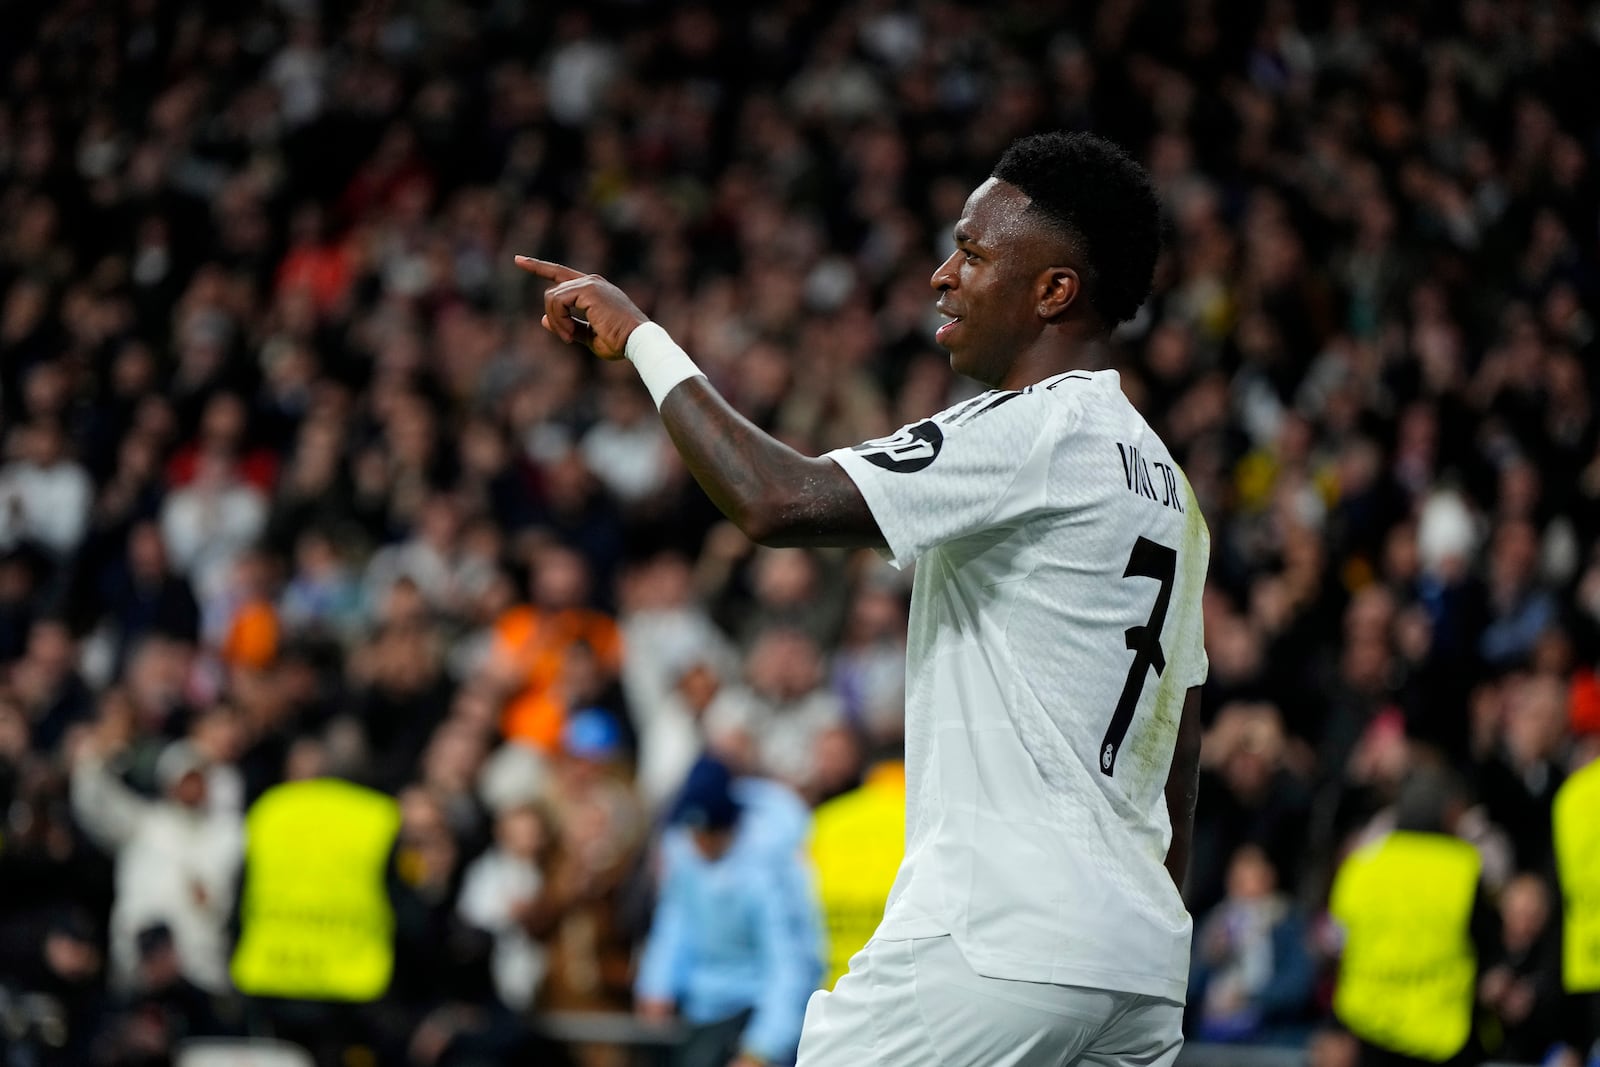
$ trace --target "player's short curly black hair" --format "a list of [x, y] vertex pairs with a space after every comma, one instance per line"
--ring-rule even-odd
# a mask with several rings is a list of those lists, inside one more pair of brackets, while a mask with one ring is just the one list
[[1091, 134], [1055, 132], [1019, 138], [1008, 148], [993, 171], [993, 177], [1017, 187], [1033, 201], [1029, 207], [1060, 228], [1079, 251], [1087, 298], [1108, 327], [1132, 318], [1149, 293], [1161, 242], [1160, 204], [1146, 172], [1116, 144]]

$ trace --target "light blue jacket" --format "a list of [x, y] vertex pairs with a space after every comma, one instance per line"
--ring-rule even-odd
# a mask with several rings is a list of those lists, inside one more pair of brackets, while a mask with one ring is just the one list
[[798, 798], [776, 784], [746, 779], [734, 785], [743, 809], [733, 845], [717, 862], [707, 862], [683, 828], [669, 828], [661, 839], [662, 885], [635, 987], [638, 997], [676, 1001], [680, 1015], [693, 1024], [716, 1022], [753, 1008], [741, 1046], [771, 1063], [793, 1062], [808, 998], [820, 979], [822, 930], [809, 867], [802, 850], [810, 816]]

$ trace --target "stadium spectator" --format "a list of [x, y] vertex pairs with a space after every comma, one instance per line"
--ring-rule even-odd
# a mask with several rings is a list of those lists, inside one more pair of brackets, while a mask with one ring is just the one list
[[736, 692], [721, 692], [705, 712], [705, 728], [711, 746], [719, 752], [742, 754], [748, 771], [776, 778], [805, 793], [817, 772], [817, 744], [827, 730], [844, 722], [840, 698], [826, 688], [820, 649], [812, 638], [797, 629], [773, 628], [757, 639], [746, 659], [746, 687]]
[[821, 987], [830, 989], [847, 970], [850, 958], [865, 947], [880, 922], [899, 867], [905, 834], [905, 774], [902, 752], [895, 751], [885, 738], [877, 750], [880, 755], [867, 769], [860, 786], [816, 806], [809, 852], [817, 871], [819, 902], [826, 934], [826, 970]]
[[711, 1067], [736, 1063], [792, 1062], [807, 999], [818, 978], [814, 966], [820, 930], [798, 924], [788, 907], [791, 872], [782, 869], [783, 859], [761, 841], [761, 831], [743, 820], [730, 771], [713, 760], [696, 763], [673, 810], [672, 821], [677, 830], [663, 840], [661, 895], [637, 978], [638, 1011], [648, 1019], [681, 1015], [691, 1027], [688, 1037], [673, 1053], [672, 1061], [685, 1067]]
[[635, 785], [648, 811], [657, 812], [678, 789], [692, 764], [706, 746], [702, 719], [722, 684], [722, 674], [734, 660], [728, 641], [693, 594], [692, 574], [684, 558], [665, 553], [642, 562], [625, 573], [619, 587], [624, 650], [621, 682], [632, 714], [637, 743]]
[[1315, 968], [1307, 944], [1308, 932], [1289, 899], [1277, 890], [1277, 877], [1263, 849], [1248, 843], [1237, 850], [1229, 863], [1226, 896], [1196, 927], [1190, 984], [1191, 1003], [1198, 1019], [1193, 1032], [1198, 1040], [1294, 1044], [1311, 998]]
[[116, 857], [116, 888], [110, 927], [110, 972], [113, 988], [126, 991], [139, 987], [140, 940], [151, 927], [162, 925], [169, 931], [182, 977], [203, 991], [222, 992], [229, 988], [226, 970], [228, 943], [227, 927], [243, 855], [242, 822], [239, 810], [220, 809], [207, 803], [206, 763], [194, 746], [183, 740], [163, 749], [154, 771], [161, 799], [142, 798], [125, 785], [109, 762], [119, 754], [101, 731], [81, 744], [72, 773], [72, 813], [101, 849]]
[[1506, 982], [1500, 924], [1482, 884], [1482, 859], [1474, 847], [1454, 835], [1465, 809], [1465, 789], [1451, 771], [1421, 766], [1410, 774], [1399, 797], [1394, 830], [1345, 857], [1330, 890], [1329, 911], [1341, 932], [1340, 965], [1333, 1006], [1338, 1017], [1362, 1042], [1362, 1065], [1480, 1061], [1482, 1036], [1476, 1031], [1475, 1010], [1478, 1000], [1493, 997]]
[[646, 827], [638, 799], [623, 778], [620, 767], [625, 756], [620, 718], [598, 707], [576, 710], [563, 727], [561, 752], [554, 764], [547, 794], [552, 813], [562, 831], [568, 871], [577, 891], [556, 931], [552, 954], [549, 999], [553, 1006], [596, 1009], [623, 1007], [630, 982], [630, 945], [624, 933], [619, 912], [626, 881], [635, 874]]
[[1287, 744], [1277, 708], [1264, 704], [1232, 704], [1222, 708], [1202, 746], [1202, 775], [1187, 899], [1204, 914], [1225, 893], [1228, 867], [1241, 846], [1249, 844], [1263, 848], [1273, 868], [1286, 872], [1285, 883], [1292, 886], [1304, 859], [1305, 831], [1312, 800], [1308, 788], [1287, 762]]
[[1564, 680], [1552, 676], [1517, 676], [1509, 677], [1500, 684], [1502, 706], [1499, 749], [1479, 770], [1479, 793], [1489, 817], [1506, 832], [1515, 850], [1516, 864], [1521, 871], [1548, 871], [1551, 861], [1551, 804], [1565, 777], [1562, 758], [1569, 694]]
[[1489, 1049], [1503, 1059], [1536, 1062], [1560, 1043], [1562, 1007], [1559, 974], [1559, 938], [1551, 922], [1552, 911], [1550, 887], [1539, 874], [1523, 874], [1512, 880], [1501, 893], [1499, 904], [1505, 962], [1501, 970], [1485, 977], [1483, 998], [1496, 1023], [1489, 1035], [1497, 1028], [1502, 1032], [1497, 1047]]
[[8, 549], [26, 542], [37, 544], [59, 559], [69, 557], [80, 545], [86, 533], [93, 497], [93, 487], [86, 470], [67, 456], [67, 439], [59, 425], [41, 421], [19, 433], [17, 455], [0, 470], [0, 546]]
[[486, 672], [503, 691], [506, 707], [502, 728], [506, 735], [552, 753], [557, 748], [569, 709], [567, 688], [568, 658], [578, 644], [586, 645], [599, 676], [591, 681], [596, 688], [606, 688], [620, 671], [622, 654], [621, 633], [614, 619], [587, 606], [592, 575], [583, 555], [562, 546], [548, 546], [538, 550], [533, 567], [532, 602], [507, 609], [495, 623], [495, 639]]
[[831, 686], [843, 702], [846, 718], [867, 736], [874, 738], [892, 737], [900, 732], [904, 713], [905, 661], [905, 615], [902, 595], [883, 579], [868, 578], [862, 582], [850, 605], [845, 627], [833, 658]]
[[535, 804], [520, 804], [500, 812], [495, 821], [494, 845], [472, 862], [465, 872], [458, 908], [462, 919], [491, 933], [496, 937], [492, 962], [496, 992], [504, 1006], [514, 1011], [525, 1012], [533, 1006], [547, 969], [547, 949], [532, 935], [549, 906], [540, 900], [550, 895], [546, 885], [549, 857], [553, 849], [548, 818]]

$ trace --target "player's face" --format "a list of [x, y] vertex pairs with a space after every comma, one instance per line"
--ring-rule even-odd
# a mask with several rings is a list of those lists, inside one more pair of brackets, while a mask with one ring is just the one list
[[972, 193], [954, 230], [956, 249], [933, 274], [930, 284], [941, 293], [936, 307], [952, 320], [939, 328], [935, 340], [950, 351], [952, 369], [992, 386], [999, 384], [1022, 349], [1037, 335], [1041, 326], [1034, 289], [1039, 243], [1023, 215], [1030, 201], [1025, 193], [992, 177]]

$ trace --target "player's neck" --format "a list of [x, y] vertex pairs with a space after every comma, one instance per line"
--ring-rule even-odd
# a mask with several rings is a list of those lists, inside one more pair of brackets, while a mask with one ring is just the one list
[[1018, 355], [999, 384], [1000, 389], [1017, 390], [1070, 371], [1100, 371], [1112, 366], [1110, 344], [1104, 335], [1070, 337], [1041, 337], [1039, 341]]

